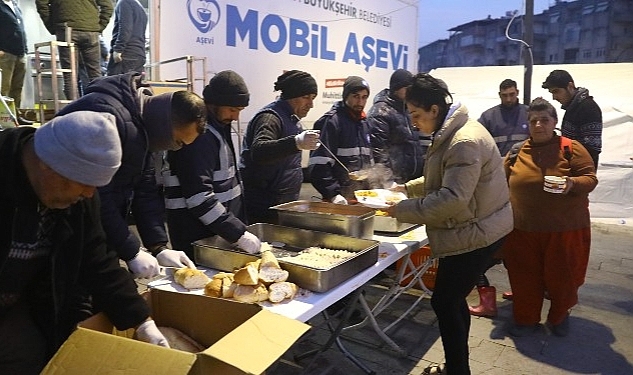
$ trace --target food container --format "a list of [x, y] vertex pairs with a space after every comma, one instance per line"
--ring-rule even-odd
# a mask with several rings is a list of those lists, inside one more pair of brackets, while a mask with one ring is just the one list
[[398, 221], [395, 217], [385, 216], [376, 215], [374, 219], [374, 231], [379, 232], [398, 233], [403, 232], [412, 228], [418, 224], [407, 223]]
[[[300, 287], [316, 292], [324, 292], [329, 290], [376, 263], [378, 259], [379, 241], [361, 239], [328, 233], [269, 224], [260, 223], [248, 226], [247, 230], [262, 240], [276, 247], [272, 250], [278, 257], [282, 253], [296, 253], [308, 247], [315, 246], [331, 249], [339, 249], [357, 253], [358, 254], [328, 269], [320, 269], [279, 261], [281, 267], [289, 272], [289, 281], [296, 283]], [[256, 260], [259, 256], [245, 253], [237, 249], [227, 241], [217, 236], [193, 242], [195, 263], [208, 267], [229, 272], [242, 267], [248, 262]]]
[[374, 219], [375, 211], [370, 208], [358, 205], [343, 205], [324, 202], [316, 202], [305, 200], [301, 200], [270, 207], [278, 212], [278, 223], [281, 225], [299, 228], [308, 229], [366, 239], [372, 239], [374, 230]]

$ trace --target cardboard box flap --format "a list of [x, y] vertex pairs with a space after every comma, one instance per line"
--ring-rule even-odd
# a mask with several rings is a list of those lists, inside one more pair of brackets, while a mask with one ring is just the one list
[[232, 365], [247, 374], [261, 374], [288, 350], [290, 346], [309, 329], [309, 325], [296, 321], [266, 310], [263, 310], [242, 324], [209, 348], [202, 352], [202, 356], [211, 356], [221, 361]]
[[189, 353], [169, 349], [137, 341], [122, 339], [114, 335], [79, 327], [65, 342], [40, 374], [48, 375], [65, 374], [91, 374], [95, 375], [120, 373], [121, 374], [138, 374], [142, 373], [156, 375], [160, 374], [169, 375], [188, 374], [196, 359], [196, 355]]

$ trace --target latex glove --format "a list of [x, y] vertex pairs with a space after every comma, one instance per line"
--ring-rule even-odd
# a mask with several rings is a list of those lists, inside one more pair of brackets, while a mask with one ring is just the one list
[[182, 251], [175, 250], [169, 249], [164, 249], [157, 254], [156, 257], [157, 260], [160, 265], [166, 267], [176, 267], [181, 268], [188, 267], [186, 268], [196, 269], [194, 262]]
[[243, 235], [239, 238], [236, 244], [241, 249], [248, 253], [253, 254], [260, 253], [261, 246], [261, 242], [259, 238], [253, 234], [247, 231], [245, 231]]
[[318, 148], [320, 144], [319, 141], [319, 136], [320, 132], [317, 130], [306, 130], [296, 135], [295, 138], [296, 146], [301, 150], [314, 150]]
[[146, 321], [140, 325], [136, 328], [135, 336], [138, 340], [152, 344], [169, 348], [170, 347], [167, 340], [157, 327], [154, 321], [150, 319]]
[[346, 205], [348, 204], [347, 200], [343, 196], [339, 194], [332, 198], [331, 201], [332, 203]]
[[112, 56], [115, 63], [120, 63], [122, 60], [122, 54], [123, 53], [114, 51]]
[[151, 278], [159, 274], [159, 264], [156, 258], [142, 248], [141, 248], [135, 257], [131, 260], [126, 262], [129, 270], [133, 273], [136, 278]]

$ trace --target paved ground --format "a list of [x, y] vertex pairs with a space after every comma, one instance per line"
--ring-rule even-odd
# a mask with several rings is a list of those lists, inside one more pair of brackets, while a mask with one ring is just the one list
[[[571, 312], [571, 327], [569, 336], [562, 338], [550, 334], [545, 327], [530, 337], [514, 338], [507, 335], [506, 326], [511, 317], [512, 302], [501, 299], [501, 291], [510, 290], [506, 272], [502, 265], [493, 268], [486, 274], [497, 289], [499, 314], [495, 319], [473, 317], [470, 334], [471, 369], [473, 374], [589, 374], [620, 375], [633, 374], [633, 227], [629, 226], [594, 222], [592, 226], [592, 249], [586, 281], [580, 290], [579, 303]], [[444, 361], [436, 318], [430, 306], [429, 299], [425, 298], [415, 310], [389, 332], [393, 340], [406, 350], [406, 356], [400, 355], [381, 342], [370, 327], [344, 334], [343, 344], [371, 370], [378, 374], [420, 374], [427, 365]], [[295, 362], [295, 355], [318, 347], [327, 341], [328, 331], [320, 316], [309, 321], [314, 328], [288, 351], [281, 361], [270, 368], [267, 375], [321, 374], [336, 375], [365, 374], [343, 355], [336, 346], [318, 355]], [[403, 294], [390, 311], [386, 311], [378, 318], [383, 327], [401, 313], [416, 296]], [[367, 300], [376, 301], [389, 283], [389, 274], [382, 274], [365, 286]], [[473, 292], [469, 297], [470, 304], [478, 304], [477, 294]], [[549, 305], [545, 302], [543, 317]]]

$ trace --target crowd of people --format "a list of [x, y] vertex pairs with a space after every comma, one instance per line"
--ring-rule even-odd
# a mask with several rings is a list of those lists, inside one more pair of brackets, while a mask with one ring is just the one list
[[[192, 242], [217, 234], [247, 253], [259, 253], [261, 240], [247, 230], [247, 224], [275, 221], [273, 206], [298, 199], [304, 176], [301, 164], [302, 150], [310, 151], [307, 176], [325, 202], [354, 205], [354, 190], [373, 187], [370, 171], [380, 167], [381, 187], [404, 192], [409, 197], [385, 210], [400, 221], [425, 225], [433, 255], [440, 259], [431, 304], [437, 316], [446, 363], [427, 367], [425, 374], [470, 374], [468, 343], [470, 315], [496, 316], [496, 291], [484, 275], [489, 268], [502, 262], [508, 271], [512, 291], [505, 295], [513, 300], [513, 321], [507, 332], [514, 336], [528, 335], [540, 326], [544, 298], [552, 300], [545, 324], [555, 335], [566, 336], [569, 331], [569, 313], [578, 300], [578, 289], [584, 282], [591, 242], [588, 195], [597, 185], [596, 172], [601, 145], [602, 121], [600, 109], [586, 89], [576, 86], [569, 72], [554, 69], [542, 84], [566, 111], [557, 134], [558, 115], [553, 105], [542, 97], [520, 105], [516, 81], [504, 79], [498, 87], [501, 103], [483, 112], [476, 121], [464, 103], [454, 100], [446, 82], [425, 73], [413, 74], [401, 68], [393, 72], [386, 88], [378, 91], [365, 114], [371, 91], [364, 77], [348, 76], [343, 85], [341, 98], [308, 129], [300, 122], [312, 110], [319, 84], [308, 71], [285, 70], [272, 85], [279, 98], [259, 109], [248, 123], [239, 154], [232, 141], [231, 124], [249, 104], [251, 96], [247, 83], [237, 72], [226, 70], [214, 74], [201, 95], [186, 91], [155, 94], [142, 80], [145, 51], [144, 29], [147, 22], [137, 0], [118, 0], [114, 9], [109, 1], [35, 1], [47, 29], [63, 41], [70, 25], [90, 82], [81, 91], [81, 97], [64, 107], [52, 120], [37, 129], [25, 126], [0, 131], [0, 341], [13, 344], [0, 350], [0, 373], [38, 373], [80, 321], [101, 310], [121, 329], [135, 328], [138, 339], [159, 345], [168, 345], [151, 318], [146, 304], [136, 291], [134, 279], [156, 277], [161, 267], [194, 267]], [[2, 80], [2, 94], [21, 96], [20, 71], [26, 43], [19, 8], [14, 0], [0, 2], [0, 36], [9, 25], [18, 31], [8, 45], [0, 37], [0, 65], [11, 67], [12, 74]], [[115, 11], [115, 26], [106, 77], [97, 71], [98, 36]], [[476, 286], [480, 296], [479, 306], [467, 306], [466, 297]], [[548, 185], [551, 176], [559, 178], [559, 185]], [[129, 217], [133, 218], [137, 231], [130, 230]], [[68, 63], [60, 50], [63, 65]]]

